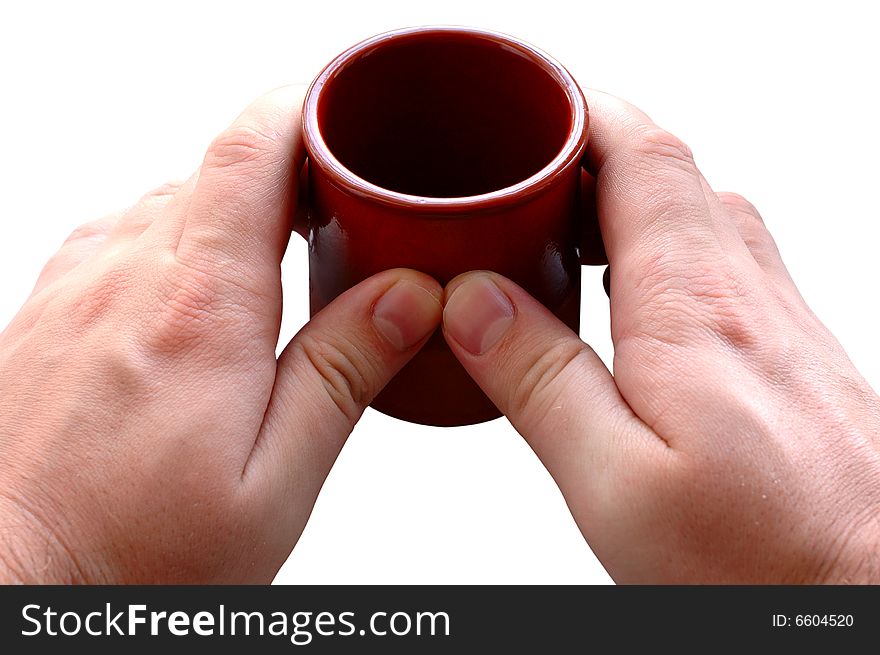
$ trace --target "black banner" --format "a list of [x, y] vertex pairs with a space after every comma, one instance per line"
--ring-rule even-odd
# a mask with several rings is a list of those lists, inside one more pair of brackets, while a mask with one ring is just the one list
[[76, 647], [90, 653], [119, 652], [132, 645], [170, 652], [201, 652], [223, 641], [261, 653], [334, 653], [363, 651], [422, 653], [457, 652], [464, 647], [548, 653], [655, 645], [668, 649], [800, 644], [838, 646], [876, 643], [880, 634], [880, 592], [877, 587], [577, 587], [509, 586], [503, 587], [411, 586], [295, 587], [0, 587], [0, 642], [3, 652], [65, 652]]

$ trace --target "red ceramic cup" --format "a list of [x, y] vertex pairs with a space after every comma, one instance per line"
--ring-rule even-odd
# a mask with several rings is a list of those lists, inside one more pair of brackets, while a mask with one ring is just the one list
[[[580, 163], [586, 146], [588, 118], [584, 97], [573, 78], [561, 65], [536, 48], [511, 37], [487, 31], [455, 27], [428, 27], [399, 30], [373, 37], [342, 53], [321, 72], [308, 91], [304, 107], [304, 136], [309, 158], [308, 214], [311, 312], [316, 313], [342, 292], [373, 274], [399, 266], [423, 271], [445, 284], [460, 273], [478, 269], [497, 271], [518, 283], [573, 329], [578, 330], [580, 278], [576, 215], [580, 185]], [[459, 365], [438, 329], [421, 352], [390, 382], [372, 405], [381, 412], [409, 421], [444, 426], [471, 424], [499, 417], [499, 412]]]

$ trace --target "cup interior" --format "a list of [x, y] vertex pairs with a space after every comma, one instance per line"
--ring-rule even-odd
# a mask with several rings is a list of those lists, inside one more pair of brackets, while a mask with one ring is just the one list
[[572, 100], [551, 67], [531, 52], [486, 36], [464, 32], [448, 32], [404, 34], [359, 51], [325, 83], [317, 108], [318, 127], [328, 149], [344, 167], [368, 182], [391, 191], [430, 198], [448, 198], [480, 195], [508, 187], [529, 178], [550, 164], [564, 146], [572, 127]]

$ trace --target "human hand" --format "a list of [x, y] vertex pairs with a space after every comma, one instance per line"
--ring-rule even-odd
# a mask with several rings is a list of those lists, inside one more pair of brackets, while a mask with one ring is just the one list
[[214, 141], [197, 173], [181, 185], [168, 185], [146, 196], [130, 210], [77, 229], [46, 266], [30, 298], [0, 338], [0, 580], [31, 582], [266, 582], [272, 578], [299, 537], [321, 485], [345, 439], [367, 404], [428, 338], [440, 322], [440, 287], [431, 277], [397, 269], [377, 275], [345, 293], [312, 319], [275, 360], [281, 313], [280, 262], [290, 236], [298, 174], [304, 158], [299, 119], [300, 91], [285, 87], [257, 101]]
[[613, 378], [594, 352], [520, 288], [496, 274], [477, 272], [458, 277], [447, 286], [443, 325], [447, 340], [465, 367], [529, 443], [558, 483], [585, 538], [616, 581], [645, 583], [880, 582], [880, 400], [851, 364], [840, 345], [807, 307], [788, 274], [771, 237], [754, 207], [738, 195], [713, 192], [695, 165], [690, 150], [637, 109], [602, 93], [589, 96], [591, 127], [588, 168], [595, 178], [598, 219], [611, 271], [611, 321], [614, 355]]

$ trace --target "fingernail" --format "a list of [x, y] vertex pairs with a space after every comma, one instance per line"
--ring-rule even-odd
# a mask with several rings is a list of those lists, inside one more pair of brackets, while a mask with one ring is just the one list
[[407, 351], [430, 334], [439, 324], [441, 309], [438, 298], [427, 289], [407, 280], [400, 280], [385, 292], [374, 305], [372, 318], [378, 332], [399, 351]]
[[515, 313], [513, 305], [505, 293], [486, 275], [475, 275], [455, 287], [444, 308], [443, 320], [447, 334], [472, 354], [479, 355], [486, 353], [501, 339], [513, 323]]

